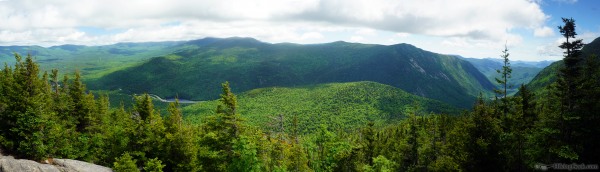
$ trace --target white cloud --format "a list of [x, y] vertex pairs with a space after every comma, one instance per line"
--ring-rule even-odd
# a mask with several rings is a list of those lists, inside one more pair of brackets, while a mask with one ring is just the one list
[[351, 36], [350, 39], [350, 41], [355, 42], [363, 42], [361, 41], [365, 40], [365, 38], [361, 36]]
[[301, 34], [303, 35], [299, 38], [304, 40], [309, 39], [321, 39], [325, 37], [320, 33], [316, 32], [308, 32], [303, 34]]
[[[552, 30], [545, 25], [549, 17], [540, 8], [540, 1], [530, 0], [455, 0], [451, 1], [443, 0], [262, 0], [221, 0], [217, 1], [205, 0], [192, 1], [188, 0], [78, 0], [76, 3], [68, 0], [0, 0], [0, 45], [38, 45], [47, 46], [63, 44], [101, 45], [122, 42], [133, 42], [179, 40], [189, 40], [207, 37], [229, 37], [234, 36], [251, 37], [268, 42], [320, 43], [341, 40], [365, 43], [392, 44], [404, 42], [426, 47], [430, 50], [448, 53], [458, 52], [475, 57], [490, 51], [494, 57], [507, 40], [510, 46], [522, 44], [526, 36], [518, 33], [526, 33], [538, 36], [552, 36]], [[101, 33], [95, 33], [84, 28], [97, 28]]]
[[553, 30], [550, 28], [546, 26], [545, 26], [538, 28], [534, 29], [534, 36], [539, 37], [545, 37], [554, 36], [554, 30]]
[[[129, 31], [129, 33], [120, 33], [131, 36], [115, 36], [117, 40], [151, 39], [131, 32], [155, 28], [160, 31], [151, 31], [157, 34], [167, 32], [164, 27], [158, 27], [164, 23], [179, 22], [183, 23], [198, 22], [212, 22], [214, 28], [230, 27], [232, 22], [252, 24], [258, 22], [267, 23], [261, 29], [253, 25], [239, 25], [238, 27], [257, 28], [244, 32], [240, 32], [241, 36], [265, 35], [264, 31], [271, 27], [282, 28], [278, 25], [293, 25], [301, 28], [286, 28], [300, 32], [295, 34], [301, 36], [301, 33], [319, 31], [313, 27], [335, 27], [361, 28], [358, 34], [364, 35], [375, 34], [377, 30], [382, 30], [400, 33], [415, 34], [449, 37], [463, 37], [471, 39], [483, 39], [499, 41], [513, 28], [540, 28], [548, 17], [542, 11], [536, 2], [525, 0], [507, 0], [503, 1], [489, 0], [474, 1], [470, 0], [447, 1], [443, 0], [424, 1], [352, 0], [259, 0], [255, 1], [235, 0], [205, 1], [171, 0], [132, 0], [128, 1], [114, 0], [81, 0], [76, 3], [66, 0], [51, 0], [47, 1], [24, 0], [20, 1], [3, 1], [0, 5], [0, 16], [3, 20], [0, 30], [14, 32], [50, 29], [71, 29], [79, 27], [95, 27], [109, 29], [116, 28]], [[168, 35], [175, 36], [171, 39], [180, 39], [185, 36], [178, 34], [168, 34], [163, 36], [156, 35], [149, 36], [160, 40], [168, 39]], [[197, 26], [201, 31], [218, 33], [220, 31], [209, 31], [202, 26]], [[181, 28], [174, 27], [166, 30], [174, 31]], [[0, 42], [7, 42], [7, 39], [0, 38]], [[293, 34], [275, 29], [286, 34]], [[276, 37], [272, 33], [269, 37]]]
[[376, 30], [368, 28], [362, 28], [360, 29], [359, 29], [355, 32], [356, 34], [365, 35], [372, 36], [376, 34]]
[[402, 33], [396, 33], [395, 36], [401, 38], [405, 38], [411, 35], [408, 33], [400, 32]]

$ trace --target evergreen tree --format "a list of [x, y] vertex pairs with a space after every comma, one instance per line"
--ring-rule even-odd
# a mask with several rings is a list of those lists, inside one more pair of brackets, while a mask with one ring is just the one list
[[165, 139], [167, 144], [165, 144], [166, 149], [164, 158], [165, 160], [165, 171], [184, 171], [188, 172], [197, 171], [201, 169], [197, 159], [198, 148], [193, 137], [195, 134], [190, 126], [184, 125], [181, 111], [179, 107], [179, 101], [177, 100], [169, 104], [168, 110], [169, 114], [166, 118], [165, 122], [166, 134]]
[[1, 144], [0, 147], [10, 153], [14, 153], [19, 156], [38, 160], [46, 157], [49, 151], [45, 140], [48, 128], [48, 115], [52, 115], [51, 106], [51, 100], [48, 93], [49, 87], [46, 74], [43, 79], [39, 78], [39, 67], [33, 60], [32, 55], [27, 55], [26, 60], [22, 62], [22, 58], [19, 54], [15, 54], [16, 61], [14, 70], [9, 68], [5, 65], [2, 78], [2, 97], [0, 107], [2, 112], [0, 115], [0, 130], [2, 137], [0, 137]]
[[292, 141], [291, 148], [291, 153], [289, 157], [290, 161], [290, 166], [289, 170], [294, 172], [309, 171], [308, 164], [307, 166], [308, 161], [306, 153], [304, 148], [300, 143], [298, 133], [298, 120], [296, 115], [294, 115], [292, 121], [292, 135], [291, 137]]
[[501, 108], [503, 112], [504, 116], [506, 116], [508, 112], [509, 107], [508, 106], [509, 100], [507, 96], [507, 89], [511, 87], [512, 86], [508, 83], [508, 79], [511, 78], [512, 69], [510, 66], [510, 62], [508, 58], [509, 54], [506, 46], [505, 44], [505, 49], [501, 52], [503, 53], [501, 56], [503, 60], [503, 65], [501, 70], [497, 70], [497, 71], [501, 76], [501, 78], [495, 78], [496, 82], [502, 86], [502, 89], [496, 89], [494, 90], [496, 94], [501, 96], [502, 100]]
[[217, 109], [217, 113], [220, 113], [224, 115], [223, 117], [225, 121], [226, 125], [230, 125], [231, 133], [232, 137], [238, 137], [239, 133], [239, 118], [237, 114], [236, 115], [237, 104], [237, 100], [236, 96], [232, 93], [229, 84], [229, 82], [226, 82], [222, 84], [222, 88], [223, 92], [220, 96], [220, 97], [219, 101], [223, 104], [222, 105], [218, 105]]
[[238, 139], [243, 128], [242, 125], [242, 119], [236, 112], [237, 104], [237, 100], [235, 96], [231, 91], [228, 81], [222, 84], [223, 92], [219, 100], [221, 104], [217, 106], [216, 114], [207, 118], [202, 125], [202, 132], [200, 138], [201, 143], [207, 146], [207, 150], [200, 153], [200, 159], [202, 162], [206, 162], [202, 169], [212, 171], [226, 171], [233, 160], [237, 156], [233, 150], [234, 141]]
[[372, 165], [366, 165], [363, 170], [366, 172], [390, 172], [395, 171], [394, 168], [395, 164], [394, 162], [389, 160], [383, 156], [381, 155], [378, 156], [373, 158], [373, 160], [371, 160], [375, 163]]
[[75, 73], [75, 78], [69, 86], [69, 90], [68, 90], [71, 102], [71, 111], [70, 116], [75, 117], [76, 128], [78, 132], [88, 131], [90, 127], [96, 123], [96, 120], [94, 110], [95, 105], [91, 102], [95, 99], [92, 94], [86, 94], [85, 91], [86, 89], [84, 84], [82, 83], [80, 74], [77, 70]]
[[575, 31], [575, 20], [571, 19], [563, 18], [564, 26], [558, 27], [565, 40], [559, 47], [565, 50], [563, 62], [565, 66], [560, 71], [556, 82], [550, 86], [550, 94], [544, 105], [539, 122], [536, 127], [536, 131], [529, 143], [535, 145], [535, 149], [529, 151], [536, 161], [548, 163], [553, 162], [571, 162], [580, 158], [577, 152], [582, 152], [580, 144], [583, 140], [578, 140], [581, 135], [581, 116], [583, 113], [579, 101], [582, 97], [581, 92], [576, 88], [581, 85], [580, 73], [581, 75], [580, 66], [580, 50], [583, 46], [582, 39], [575, 39], [577, 34]]
[[581, 145], [580, 160], [587, 163], [600, 162], [600, 148], [598, 148], [597, 143], [600, 143], [600, 139], [596, 136], [600, 131], [598, 124], [600, 124], [600, 101], [600, 59], [594, 54], [593, 54], [586, 58], [584, 68], [583, 66], [582, 82], [578, 89], [583, 94], [579, 101], [580, 107], [581, 124], [577, 128], [581, 133], [577, 139]]
[[520, 107], [520, 114], [522, 114], [524, 125], [525, 123], [525, 128], [531, 128], [538, 117], [535, 111], [536, 104], [534, 101], [535, 94], [528, 89], [527, 88], [523, 83], [519, 88], [519, 92], [520, 102], [519, 101]]
[[453, 158], [455, 163], [459, 164], [460, 168], [469, 171], [502, 171], [503, 164], [503, 158], [499, 156], [501, 151], [500, 133], [502, 132], [500, 127], [499, 120], [495, 118], [495, 110], [486, 105], [481, 95], [478, 101], [470, 115], [459, 120], [454, 127], [449, 136], [449, 144], [447, 148], [448, 149], [449, 156]]
[[146, 162], [143, 169], [144, 169], [145, 172], [163, 172], [163, 167], [164, 169], [165, 165], [162, 165], [162, 161], [157, 158], [152, 158], [154, 159], [150, 159], [147, 161]]
[[120, 157], [115, 158], [115, 161], [113, 165], [113, 170], [117, 172], [138, 172], [140, 171], [136, 165], [136, 161], [129, 153], [125, 153]]
[[[133, 133], [133, 138], [136, 138], [134, 146], [130, 149], [134, 154], [141, 161], [147, 161], [146, 157], [147, 158], [152, 157], [160, 157], [164, 150], [165, 138], [165, 129], [163, 120], [159, 113], [155, 112], [154, 106], [151, 97], [147, 94], [143, 94], [145, 95], [135, 97], [136, 101], [134, 107], [134, 114], [138, 119], [136, 127], [138, 128]], [[138, 164], [141, 166], [144, 164]]]

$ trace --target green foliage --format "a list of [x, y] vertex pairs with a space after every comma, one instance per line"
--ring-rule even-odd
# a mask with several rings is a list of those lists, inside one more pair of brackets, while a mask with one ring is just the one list
[[366, 164], [363, 168], [365, 172], [388, 172], [395, 171], [394, 169], [395, 163], [385, 158], [384, 156], [380, 155], [374, 158], [373, 159], [373, 166], [367, 165]]
[[156, 43], [121, 43], [112, 45], [98, 46], [65, 45], [49, 47], [48, 48], [37, 46], [0, 46], [0, 63], [4, 63], [13, 64], [12, 57], [14, 52], [24, 54], [31, 53], [31, 55], [36, 57], [37, 62], [43, 71], [49, 71], [52, 69], [58, 69], [62, 72], [71, 74], [78, 70], [80, 70], [82, 76], [87, 79], [97, 78], [109, 73], [133, 66], [150, 58], [169, 54], [173, 52], [172, 47], [183, 42], [160, 42]]
[[559, 69], [564, 67], [564, 64], [562, 60], [561, 61], [557, 61], [553, 63], [547, 67], [541, 70], [530, 82], [526, 84], [528, 88], [530, 88], [535, 94], [540, 95], [544, 95], [548, 93], [548, 91], [547, 87], [556, 81], [557, 77], [556, 77], [559, 70]]
[[468, 171], [476, 171], [496, 169], [496, 170], [500, 171], [503, 163], [503, 158], [499, 156], [501, 148], [500, 136], [502, 132], [500, 125], [500, 121], [495, 113], [494, 109], [489, 107], [480, 99], [480, 100], [469, 115], [460, 119], [449, 134], [448, 147], [449, 154], [460, 167]]
[[145, 172], [162, 172], [165, 165], [162, 165], [162, 161], [157, 158], [153, 158], [153, 159], [148, 160], [145, 164], [143, 168]]
[[0, 117], [0, 134], [3, 138], [1, 139], [0, 148], [6, 150], [10, 153], [18, 153], [17, 155], [38, 160], [43, 158], [49, 150], [44, 139], [47, 132], [46, 127], [48, 116], [53, 115], [51, 103], [48, 91], [50, 87], [46, 82], [47, 74], [43, 74], [43, 78], [39, 78], [39, 71], [38, 66], [29, 54], [23, 62], [21, 55], [15, 54], [16, 63], [13, 70], [6, 64], [1, 75], [0, 91], [2, 91], [0, 101], [1, 112]]
[[[536, 75], [534, 79], [532, 79], [530, 83], [527, 84], [528, 88], [538, 95], [545, 95], [548, 91], [547, 87], [549, 86], [557, 80], [557, 76], [560, 71], [560, 69], [565, 67], [564, 62], [561, 60], [551, 64], [551, 65], [545, 68]], [[581, 59], [589, 57], [593, 55], [600, 55], [600, 38], [596, 38], [596, 39], [589, 43], [584, 46], [581, 50]]]
[[[347, 131], [366, 125], [368, 121], [373, 121], [378, 125], [392, 123], [405, 117], [405, 112], [416, 101], [426, 112], [458, 114], [458, 110], [441, 102], [412, 95], [394, 87], [372, 82], [356, 82], [354, 83], [340, 83], [290, 88], [275, 87], [252, 90], [240, 95], [237, 99], [240, 105], [236, 111], [244, 115], [250, 125], [257, 126], [267, 130], [271, 115], [280, 114], [289, 117], [285, 119], [285, 128], [291, 128], [292, 120], [289, 116], [295, 115], [298, 120], [298, 133], [309, 133], [315, 131], [322, 123], [335, 130], [340, 129]], [[207, 101], [184, 107], [183, 113], [188, 114], [187, 119], [198, 124], [210, 115], [215, 113], [214, 108], [220, 102], [214, 101]]]
[[[233, 92], [238, 93], [258, 88], [271, 87], [286, 87], [337, 82], [373, 81], [397, 87], [411, 93], [438, 100], [463, 108], [471, 107], [477, 93], [491, 91], [494, 86], [475, 68], [468, 62], [453, 56], [442, 55], [428, 52], [407, 44], [401, 44], [389, 46], [356, 44], [351, 43], [337, 42], [326, 44], [308, 45], [270, 44], [246, 38], [215, 39], [209, 38], [200, 40], [187, 42], [173, 48], [177, 52], [165, 57], [157, 57], [137, 66], [112, 73], [89, 83], [92, 89], [117, 90], [121, 89], [134, 93], [146, 92], [169, 98], [174, 97], [195, 100], [204, 100], [217, 99], [220, 88], [217, 85], [228, 80], [234, 85]], [[170, 58], [176, 56], [181, 58]]]
[[232, 162], [229, 167], [229, 171], [247, 171], [252, 172], [257, 171], [261, 171], [261, 165], [259, 160], [257, 151], [258, 149], [256, 145], [248, 138], [242, 135], [239, 139], [233, 140], [232, 147], [234, 154], [235, 154], [233, 158]]
[[579, 128], [582, 117], [582, 107], [579, 100], [583, 97], [581, 90], [577, 88], [583, 81], [580, 75], [582, 73], [580, 63], [582, 61], [580, 49], [583, 47], [582, 39], [570, 40], [570, 38], [574, 39], [576, 35], [574, 20], [563, 18], [564, 26], [559, 26], [559, 30], [566, 40], [559, 47], [565, 50], [564, 67], [560, 69], [557, 76], [557, 80], [552, 86], [546, 103], [549, 107], [542, 111], [543, 116], [540, 123], [537, 127], [539, 132], [535, 134], [537, 140], [547, 140], [546, 147], [549, 151], [537, 154], [538, 158], [545, 161], [564, 161], [568, 162], [579, 159], [578, 155], [581, 150], [575, 140], [580, 134], [582, 128]]
[[[250, 90], [238, 96], [234, 95], [228, 82], [222, 83], [220, 100], [203, 102], [181, 109], [178, 99], [163, 110], [157, 109], [150, 95], [133, 96], [133, 108], [127, 108], [122, 104], [117, 108], [110, 109], [112, 92], [89, 93], [77, 71], [72, 80], [66, 74], [60, 82], [58, 70], [42, 74], [30, 55], [23, 61], [17, 53], [14, 68], [6, 65], [0, 74], [0, 148], [3, 152], [22, 158], [41, 160], [48, 158], [72, 158], [114, 167], [115, 171], [243, 171], [526, 171], [535, 170], [533, 164], [561, 162], [570, 163], [596, 163], [599, 159], [598, 136], [600, 119], [596, 112], [600, 111], [600, 61], [597, 56], [585, 56], [574, 69], [563, 69], [557, 82], [543, 95], [521, 84], [519, 96], [503, 98], [503, 107], [497, 102], [487, 102], [481, 95], [474, 108], [459, 115], [439, 115], [445, 112], [456, 114], [457, 110], [440, 102], [412, 95], [394, 87], [372, 82], [335, 83], [287, 88], [275, 87]], [[238, 47], [228, 49], [224, 55], [212, 57], [210, 63], [222, 65], [234, 65], [251, 57], [242, 54], [259, 51], [261, 47], [250, 48]], [[335, 43], [333, 45], [367, 49], [375, 46]], [[168, 61], [186, 60], [185, 56], [169, 56]], [[574, 82], [577, 95], [569, 91], [569, 82]], [[352, 60], [339, 58], [340, 64], [352, 64]], [[238, 40], [220, 45], [226, 47], [239, 43]], [[255, 41], [247, 41], [247, 45], [255, 45]], [[196, 46], [187, 53], [195, 52]]]
[[166, 171], [189, 171], [187, 172], [199, 171], [201, 167], [197, 160], [199, 148], [196, 146], [195, 133], [192, 127], [184, 124], [183, 121], [181, 111], [179, 107], [178, 100], [174, 103], [170, 103], [168, 110], [169, 114], [166, 118], [165, 123], [166, 132], [165, 139], [165, 154], [164, 160], [166, 167]]
[[539, 101], [537, 106], [541, 108], [539, 119], [527, 143], [534, 148], [527, 151], [528, 155], [537, 162], [591, 162], [598, 161], [600, 157], [596, 154], [600, 151], [591, 143], [598, 142], [590, 133], [598, 131], [598, 127], [590, 123], [596, 123], [598, 118], [596, 111], [599, 106], [597, 102], [599, 84], [598, 83], [598, 69], [599, 64], [595, 58], [593, 53], [598, 51], [598, 38], [581, 49], [583, 45], [581, 39], [576, 39], [575, 24], [573, 19], [569, 19], [563, 18], [564, 26], [559, 27], [561, 34], [565, 37], [566, 41], [559, 46], [566, 51], [564, 53], [565, 56], [559, 69], [553, 69], [557, 74], [555, 75], [556, 81], [549, 83], [550, 85], [543, 94], [544, 98]]
[[505, 44], [505, 50], [502, 51], [503, 55], [500, 56], [503, 58], [503, 64], [502, 68], [497, 70], [497, 73], [501, 75], [501, 77], [499, 78], [495, 78], [496, 82], [500, 85], [503, 90], [499, 89], [493, 89], [496, 94], [496, 98], [497, 100], [499, 95], [501, 97], [501, 101], [500, 108], [502, 109], [504, 116], [507, 116], [508, 110], [509, 104], [508, 106], [509, 101], [508, 98], [507, 89], [511, 88], [513, 86], [509, 85], [508, 79], [511, 78], [512, 69], [510, 66], [510, 62], [508, 58], [509, 54]]
[[[247, 148], [243, 145], [239, 145], [238, 139], [240, 139], [240, 133], [244, 133], [244, 128], [241, 123], [243, 120], [236, 111], [237, 102], [234, 94], [232, 93], [228, 82], [222, 83], [222, 90], [221, 99], [219, 99], [220, 104], [217, 107], [217, 113], [206, 118], [201, 126], [202, 132], [200, 138], [200, 143], [206, 145], [208, 150], [205, 152], [200, 154], [200, 160], [204, 162], [211, 162], [204, 168], [211, 171], [222, 171], [227, 170], [227, 166], [231, 165], [233, 159], [242, 157], [239, 156], [246, 155], [250, 150], [244, 150], [243, 155], [239, 152], [234, 151], [234, 148], [242, 149]], [[236, 164], [239, 167], [249, 164], [243, 162], [242, 165]]]
[[128, 153], [124, 153], [121, 157], [115, 158], [115, 161], [113, 166], [113, 170], [117, 172], [138, 172], [140, 171], [136, 165], [136, 161], [138, 160], [133, 159], [131, 155]]
[[[517, 86], [523, 84], [528, 84], [535, 77], [546, 67], [552, 63], [549, 61], [531, 62], [523, 61], [512, 61], [511, 66], [510, 66], [512, 70], [511, 75], [511, 80], [508, 81], [508, 85]], [[500, 78], [503, 76], [497, 72], [498, 69], [502, 69], [504, 63], [504, 59], [488, 58], [481, 59], [475, 58], [463, 58], [471, 63], [483, 74], [497, 87], [501, 87], [501, 85], [495, 82], [495, 78]], [[507, 89], [507, 95], [512, 95], [518, 91], [515, 87]]]

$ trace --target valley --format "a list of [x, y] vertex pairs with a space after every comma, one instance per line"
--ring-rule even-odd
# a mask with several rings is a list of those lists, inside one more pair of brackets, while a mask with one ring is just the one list
[[[545, 150], [547, 146], [540, 146], [549, 137], [546, 129], [561, 126], [556, 124], [561, 92], [557, 92], [566, 79], [558, 80], [566, 69], [564, 61], [510, 62], [511, 76], [507, 83], [495, 82], [501, 76], [496, 70], [506, 70], [501, 60], [467, 58], [430, 52], [408, 44], [381, 45], [340, 42], [313, 44], [265, 43], [252, 38], [207, 38], [189, 41], [142, 43], [122, 43], [104, 46], [2, 47], [1, 59], [7, 64], [1, 74], [0, 90], [5, 96], [0, 96], [1, 127], [0, 148], [20, 157], [40, 160], [49, 155], [82, 160], [116, 168], [155, 168], [166, 171], [242, 171], [248, 168], [267, 171], [290, 167], [302, 172], [317, 169], [328, 171], [355, 171], [377, 167], [407, 171], [413, 168], [437, 170], [455, 169], [486, 169], [485, 164], [496, 163], [507, 171], [530, 167], [517, 158], [525, 158], [516, 146], [532, 145], [527, 150]], [[585, 114], [572, 118], [588, 120], [570, 123], [587, 129], [576, 131], [587, 137], [595, 134], [594, 115], [599, 86], [596, 80], [578, 79], [570, 82], [581, 82], [576, 87], [583, 90], [577, 102], [584, 106], [574, 114]], [[597, 38], [581, 50], [585, 59], [578, 64], [582, 77], [597, 78], [600, 73], [594, 54], [600, 47]], [[53, 148], [37, 145], [16, 145], [14, 138], [32, 131], [36, 137], [24, 139], [50, 144]], [[31, 54], [24, 57], [14, 53], [15, 61], [7, 60], [9, 52], [27, 51]], [[596, 155], [578, 150], [574, 150], [587, 162]], [[59, 75], [58, 70], [46, 74], [42, 71], [57, 68], [68, 73]], [[557, 159], [569, 159], [562, 155], [546, 152]], [[438, 157], [425, 163], [417, 159], [427, 157]], [[515, 85], [504, 93], [497, 91], [508, 85]], [[255, 166], [234, 164], [250, 160]], [[467, 159], [459, 159], [462, 153], [474, 156]], [[478, 162], [485, 156], [491, 162]], [[97, 151], [107, 152], [98, 157]], [[525, 136], [535, 138], [525, 141]], [[47, 127], [51, 130], [35, 130]]]
[[[462, 108], [470, 107], [479, 93], [489, 95], [495, 86], [479, 71], [471, 63], [452, 56], [437, 54], [419, 49], [411, 45], [403, 44], [388, 46], [336, 42], [324, 44], [306, 45], [284, 44], [269, 44], [249, 38], [207, 38], [199, 40], [180, 42], [145, 43], [129, 43], [95, 47], [73, 48], [71, 54], [57, 50], [53, 47], [46, 49], [39, 47], [29, 47], [39, 54], [31, 54], [40, 60], [55, 59], [61, 56], [67, 56], [59, 60], [41, 64], [42, 69], [50, 69], [61, 64], [59, 70], [69, 72], [80, 70], [88, 87], [93, 90], [115, 90], [127, 94], [151, 93], [163, 97], [176, 97], [197, 101], [212, 100], [217, 98], [218, 84], [228, 80], [233, 84], [234, 92], [242, 92], [257, 88], [277, 86], [289, 87], [334, 82], [372, 81], [394, 86], [417, 95], [438, 100]], [[74, 56], [90, 53], [107, 56], [102, 60], [79, 59]], [[5, 52], [15, 52], [24, 53], [28, 48], [11, 49], [5, 48]], [[143, 53], [134, 50], [145, 48], [152, 50]], [[79, 68], [86, 65], [100, 66], [96, 68]], [[6, 60], [10, 54], [4, 53], [1, 57]]]
[[392, 172], [467, 171], [599, 171], [600, 167], [600, 40], [599, 0], [463, 0], [441, 1], [403, 0], [155, 0], [148, 1], [94, 0], [76, 1], [54, 0], [0, 0], [0, 83], [0, 172], [112, 171], [119, 172]]

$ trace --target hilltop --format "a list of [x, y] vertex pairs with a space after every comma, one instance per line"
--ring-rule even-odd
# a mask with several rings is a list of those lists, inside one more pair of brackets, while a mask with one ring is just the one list
[[[243, 93], [238, 96], [239, 112], [252, 126], [258, 126], [268, 130], [269, 125], [277, 115], [282, 114], [285, 118], [286, 127], [290, 127], [294, 114], [297, 118], [300, 131], [305, 132], [314, 131], [321, 124], [325, 124], [333, 128], [351, 130], [365, 126], [367, 122], [372, 121], [378, 124], [390, 124], [405, 118], [409, 112], [413, 111], [415, 106], [420, 107], [423, 114], [434, 113], [458, 114], [459, 110], [445, 103], [413, 95], [395, 87], [374, 82], [362, 82], [338, 83], [323, 84], [308, 86], [285, 88], [287, 87], [274, 87], [254, 89]], [[219, 101], [214, 100], [199, 103], [184, 107], [183, 112], [187, 115], [186, 120], [195, 123], [200, 123], [204, 117], [214, 114]]]
[[133, 93], [141, 93], [146, 92], [169, 98], [176, 97], [193, 100], [209, 100], [217, 98], [220, 83], [227, 81], [231, 83], [234, 92], [242, 92], [258, 88], [279, 86], [286, 87], [338, 82], [372, 81], [393, 86], [417, 95], [442, 101], [460, 107], [470, 107], [480, 92], [487, 93], [495, 86], [469, 62], [453, 56], [438, 54], [423, 50], [408, 44], [398, 44], [389, 46], [340, 42], [304, 45], [284, 43], [280, 44], [265, 43], [251, 38], [206, 38], [187, 42], [177, 45], [174, 52], [168, 55], [152, 58], [141, 64], [111, 73], [89, 82], [90, 89], [121, 90]]

